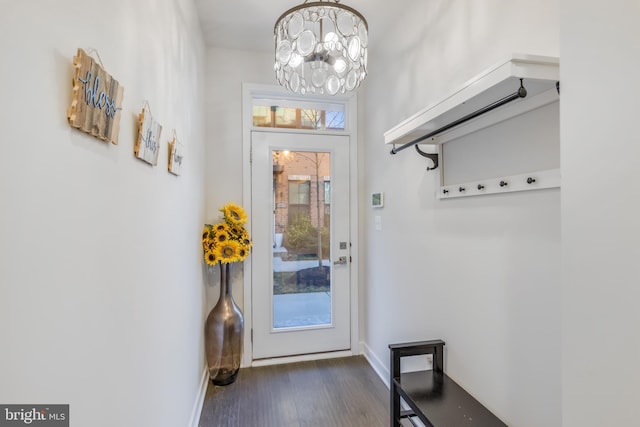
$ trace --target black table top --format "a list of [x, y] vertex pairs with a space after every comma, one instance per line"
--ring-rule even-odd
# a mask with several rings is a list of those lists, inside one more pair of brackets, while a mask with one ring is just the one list
[[[402, 373], [399, 382], [395, 380], [401, 395], [410, 406], [415, 405], [412, 409], [427, 426], [432, 425], [436, 427], [497, 427], [506, 425], [454, 381], [445, 374], [434, 371], [421, 371], [417, 372]], [[418, 410], [424, 414], [424, 418], [418, 414]]]

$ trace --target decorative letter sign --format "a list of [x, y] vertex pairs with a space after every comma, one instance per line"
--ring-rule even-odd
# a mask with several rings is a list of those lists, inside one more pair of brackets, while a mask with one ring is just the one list
[[180, 175], [184, 156], [184, 149], [182, 145], [178, 141], [174, 130], [174, 135], [173, 139], [169, 144], [169, 159], [168, 168], [169, 172], [175, 175]]
[[87, 54], [82, 49], [78, 49], [78, 53], [73, 60], [75, 71], [73, 81], [73, 89], [72, 102], [68, 112], [68, 120], [71, 126], [79, 129], [105, 141], [110, 141], [114, 144], [118, 143], [119, 124], [122, 107], [123, 94], [124, 88]]
[[139, 116], [139, 127], [138, 138], [134, 148], [134, 152], [137, 158], [144, 160], [154, 166], [157, 165], [158, 156], [160, 147], [159, 140], [162, 129], [161, 125], [153, 120], [150, 109], [146, 103]]

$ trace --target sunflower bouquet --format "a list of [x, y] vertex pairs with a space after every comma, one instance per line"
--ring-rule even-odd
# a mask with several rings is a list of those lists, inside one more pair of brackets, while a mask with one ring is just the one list
[[213, 225], [209, 224], [205, 224], [202, 237], [202, 242], [205, 264], [214, 266], [218, 263], [226, 264], [245, 260], [248, 257], [252, 244], [249, 234], [244, 226], [247, 221], [247, 215], [243, 208], [231, 202], [223, 206], [220, 210], [223, 214], [223, 220]]

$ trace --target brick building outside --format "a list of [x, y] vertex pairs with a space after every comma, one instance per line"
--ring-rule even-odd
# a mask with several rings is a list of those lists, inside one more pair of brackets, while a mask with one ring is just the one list
[[328, 227], [330, 223], [330, 153], [325, 152], [283, 151], [273, 151], [273, 179], [275, 215], [274, 243], [276, 247], [283, 239], [287, 247], [287, 229], [308, 221], [316, 231], [319, 225], [321, 229]]

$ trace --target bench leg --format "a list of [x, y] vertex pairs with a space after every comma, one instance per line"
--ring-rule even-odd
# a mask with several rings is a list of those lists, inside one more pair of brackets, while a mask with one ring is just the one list
[[390, 427], [401, 427], [400, 421], [401, 417], [400, 404], [400, 396], [394, 381], [394, 379], [399, 378], [400, 374], [400, 353], [392, 349], [390, 352]]
[[401, 427], [400, 421], [401, 417], [400, 406], [400, 397], [397, 391], [397, 387], [395, 385], [392, 380], [390, 388], [391, 401], [390, 402], [390, 427]]

